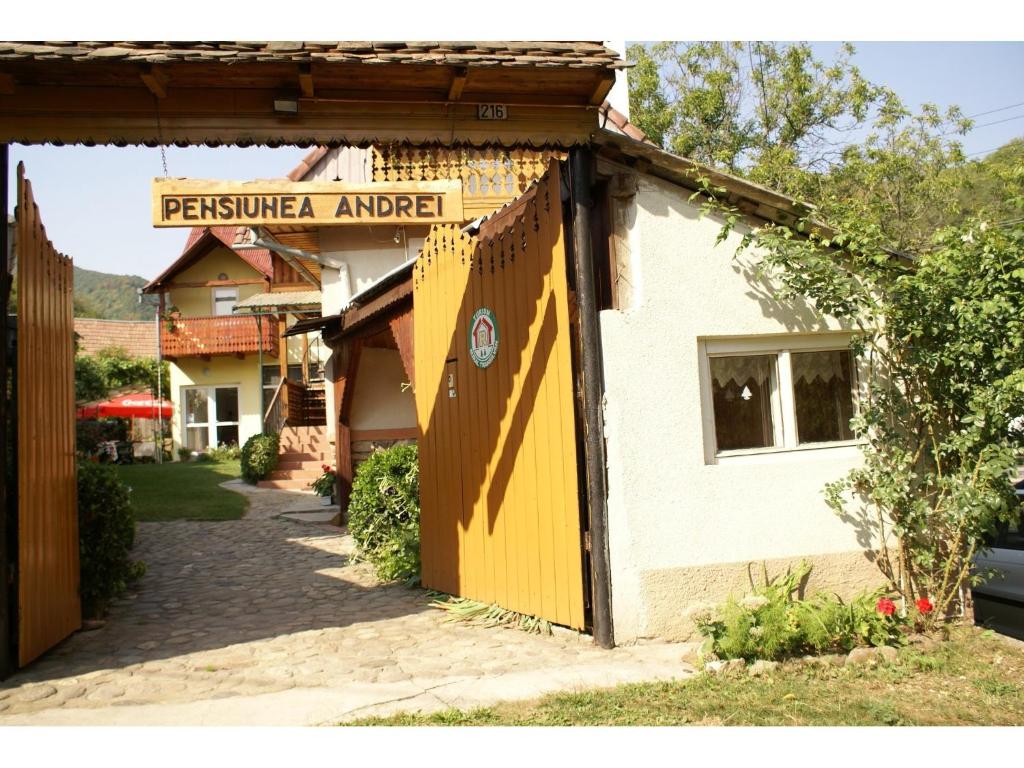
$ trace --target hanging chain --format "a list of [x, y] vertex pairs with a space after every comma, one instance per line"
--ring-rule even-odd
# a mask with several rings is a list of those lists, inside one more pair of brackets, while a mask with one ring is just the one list
[[158, 144], [160, 151], [163, 173], [163, 178], [169, 178], [165, 147], [163, 139], [162, 126], [160, 117], [159, 98], [154, 94], [153, 96], [155, 108], [157, 132]]

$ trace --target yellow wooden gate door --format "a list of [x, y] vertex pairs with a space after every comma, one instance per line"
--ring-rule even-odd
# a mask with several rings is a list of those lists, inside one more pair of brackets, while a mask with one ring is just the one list
[[19, 665], [25, 665], [81, 627], [75, 438], [74, 347], [72, 294], [73, 270], [71, 259], [59, 254], [48, 240], [23, 167], [19, 163], [16, 217], [17, 296], [18, 308], [17, 343], [18, 608]]
[[427, 587], [485, 602], [575, 628], [584, 628], [582, 548], [564, 237], [557, 162], [552, 162], [545, 177], [497, 216], [486, 222], [477, 238], [462, 233], [456, 225], [434, 226], [414, 269], [415, 377], [420, 452], [422, 580]]

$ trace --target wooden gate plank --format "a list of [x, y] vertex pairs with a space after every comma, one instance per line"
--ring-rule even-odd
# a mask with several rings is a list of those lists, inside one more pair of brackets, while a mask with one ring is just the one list
[[18, 357], [17, 372], [18, 400], [18, 661], [22, 667], [80, 627], [79, 560], [76, 472], [74, 442], [73, 278], [71, 260], [55, 251], [46, 236], [23, 164], [19, 164], [17, 212]]
[[[421, 254], [414, 281], [416, 397], [421, 450], [423, 584], [578, 628], [584, 627], [580, 517], [573, 386], [568, 331], [568, 294], [557, 164], [552, 164], [545, 178], [518, 203], [486, 224], [478, 237], [469, 237], [450, 225], [434, 226]], [[482, 306], [493, 310], [498, 321], [499, 347], [497, 359], [487, 368], [477, 368], [469, 356], [468, 337], [472, 313]], [[455, 373], [456, 398], [447, 397], [447, 372]]]

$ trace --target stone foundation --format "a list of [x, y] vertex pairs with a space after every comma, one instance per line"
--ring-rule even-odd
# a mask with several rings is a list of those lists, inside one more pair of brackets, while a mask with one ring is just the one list
[[[641, 574], [641, 593], [644, 604], [641, 609], [640, 637], [679, 640], [695, 639], [695, 628], [685, 614], [695, 604], [724, 602], [731, 594], [738, 597], [751, 591], [751, 584], [763, 584], [762, 562], [758, 561], [647, 571]], [[768, 560], [764, 562], [769, 579], [784, 573], [789, 569], [795, 570], [804, 559], [813, 567], [800, 596], [810, 596], [821, 591], [838, 594], [844, 601], [867, 589], [872, 589], [884, 585], [884, 578], [874, 562], [872, 552], [857, 551], [851, 552]], [[617, 638], [628, 643], [629, 638]]]
[[373, 453], [378, 450], [382, 450], [397, 445], [412, 445], [416, 444], [416, 439], [389, 439], [353, 441], [352, 446], [352, 454], [353, 470], [368, 458]]

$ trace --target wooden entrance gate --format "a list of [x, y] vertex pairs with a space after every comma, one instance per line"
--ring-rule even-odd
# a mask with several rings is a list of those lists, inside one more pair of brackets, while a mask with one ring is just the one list
[[17, 496], [18, 662], [23, 666], [81, 627], [75, 443], [74, 342], [72, 298], [73, 270], [71, 259], [57, 252], [46, 236], [23, 165], [19, 164], [15, 242], [17, 273]]
[[[482, 227], [476, 238], [451, 225], [433, 227], [414, 270], [415, 385], [420, 448], [422, 577], [424, 586], [490, 603], [579, 629], [585, 624], [583, 560], [565, 250], [558, 167], [554, 160], [539, 183]], [[482, 364], [494, 359], [483, 368], [470, 356], [474, 330]]]

